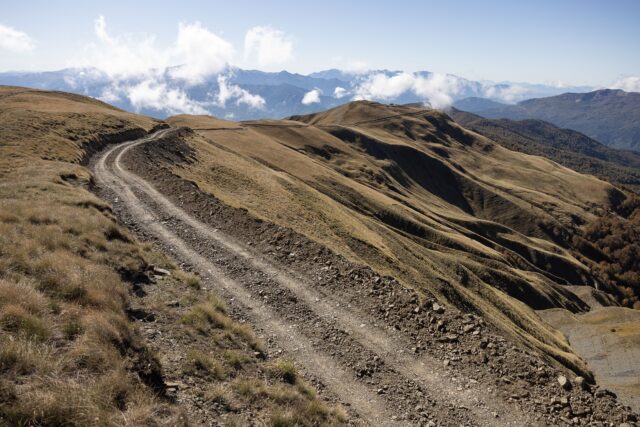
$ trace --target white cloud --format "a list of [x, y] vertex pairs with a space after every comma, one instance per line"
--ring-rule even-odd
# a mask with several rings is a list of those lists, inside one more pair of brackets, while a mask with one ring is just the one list
[[640, 92], [640, 76], [627, 76], [629, 77], [622, 78], [615, 82], [611, 87], [615, 89], [621, 89], [627, 92]]
[[104, 89], [98, 99], [108, 103], [114, 103], [122, 100], [122, 97], [120, 93], [122, 90], [118, 87], [115, 84]]
[[0, 24], [0, 49], [4, 49], [16, 52], [26, 52], [34, 49], [35, 45], [31, 37], [26, 33], [15, 29], [11, 27]]
[[227, 79], [224, 75], [219, 75], [217, 81], [218, 81], [219, 91], [216, 97], [216, 104], [221, 107], [225, 107], [226, 103], [230, 100], [235, 99], [236, 105], [245, 104], [256, 109], [263, 109], [267, 103], [261, 96], [253, 94], [242, 88], [236, 85], [231, 85], [227, 83]]
[[338, 99], [340, 99], [347, 95], [347, 91], [348, 92], [345, 88], [341, 87], [336, 87], [334, 90], [334, 97]]
[[385, 100], [397, 97], [411, 89], [415, 80], [415, 75], [403, 72], [392, 76], [387, 76], [386, 74], [380, 73], [369, 76], [360, 86], [356, 88], [356, 99], [381, 99]]
[[453, 101], [452, 96], [460, 92], [461, 88], [461, 83], [459, 78], [450, 75], [435, 73], [430, 74], [427, 76], [402, 72], [391, 76], [381, 73], [370, 76], [361, 84], [356, 89], [356, 99], [378, 99], [387, 100], [395, 98], [407, 92], [411, 92], [427, 101], [435, 108], [447, 108]]
[[303, 98], [302, 101], [301, 101], [303, 105], [310, 105], [314, 103], [318, 103], [320, 102], [320, 98], [321, 92], [319, 89], [314, 89], [304, 94]]
[[244, 45], [244, 51], [245, 61], [255, 56], [257, 63], [260, 67], [269, 67], [285, 63], [292, 59], [293, 55], [293, 43], [289, 36], [280, 30], [269, 27], [261, 26], [257, 26], [248, 30], [245, 36]]
[[482, 90], [482, 96], [489, 98], [496, 99], [504, 102], [511, 103], [519, 101], [525, 98], [530, 91], [526, 88], [520, 85], [514, 84], [504, 85], [486, 84]]
[[434, 108], [448, 108], [457, 97], [464, 94], [487, 97], [507, 102], [515, 102], [524, 98], [529, 92], [528, 88], [515, 84], [496, 84], [488, 82], [478, 87], [475, 83], [453, 75], [438, 73], [425, 74], [401, 72], [390, 76], [383, 73], [379, 73], [370, 75], [356, 87], [354, 99], [369, 99], [390, 100], [398, 97], [406, 93], [411, 93], [429, 103]]
[[190, 99], [183, 90], [169, 87], [165, 83], [156, 81], [151, 79], [147, 79], [133, 86], [125, 88], [126, 95], [135, 109], [139, 111], [143, 108], [147, 108], [174, 114], [184, 113], [191, 114], [208, 114], [208, 111], [198, 102]]
[[461, 91], [462, 87], [461, 81], [458, 77], [446, 74], [432, 73], [426, 77], [422, 76], [417, 76], [413, 85], [413, 93], [426, 99], [433, 108], [445, 108], [450, 106], [453, 102], [453, 97]]
[[233, 54], [233, 48], [230, 43], [209, 31], [198, 22], [191, 24], [180, 23], [177, 38], [172, 54], [171, 61], [181, 63], [180, 67], [173, 69], [171, 73], [173, 77], [183, 79], [191, 83], [201, 83], [205, 77], [223, 70], [230, 61]]
[[156, 48], [153, 37], [146, 37], [137, 41], [129, 36], [112, 36], [108, 33], [106, 21], [103, 16], [99, 16], [94, 23], [94, 31], [99, 42], [90, 44], [86, 48], [86, 56], [78, 60], [76, 65], [94, 67], [104, 72], [111, 78], [126, 78], [150, 74], [152, 70], [162, 70], [167, 66], [168, 56], [166, 52]]
[[125, 79], [133, 77], [156, 77], [168, 70], [172, 77], [184, 80], [190, 84], [201, 83], [205, 77], [218, 72], [225, 68], [233, 56], [233, 48], [230, 43], [209, 31], [199, 23], [179, 23], [176, 41], [166, 48], [157, 47], [153, 36], [135, 38], [129, 35], [114, 36], [109, 33], [105, 18], [101, 16], [95, 20], [94, 29], [98, 42], [87, 46], [85, 58], [76, 61], [76, 66], [88, 66], [100, 69], [113, 79]]

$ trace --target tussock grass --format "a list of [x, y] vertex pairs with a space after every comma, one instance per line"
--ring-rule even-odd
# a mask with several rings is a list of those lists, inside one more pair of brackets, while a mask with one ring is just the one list
[[[159, 265], [172, 270], [172, 279], [186, 284], [189, 303], [201, 293], [199, 277], [179, 271], [149, 245], [142, 245], [126, 230], [118, 225], [111, 208], [88, 191], [91, 180], [89, 171], [78, 164], [87, 151], [87, 145], [120, 133], [154, 126], [153, 120], [119, 111], [97, 101], [72, 95], [0, 87], [0, 232], [0, 426], [187, 426], [181, 408], [160, 398], [142, 381], [149, 373], [159, 375], [157, 362], [127, 316], [130, 284], [145, 280], [150, 264]], [[246, 379], [265, 375], [253, 352], [262, 346], [249, 327], [230, 320], [224, 303], [210, 294], [185, 314], [180, 328], [202, 330], [202, 348], [191, 348], [186, 357], [186, 369], [196, 373], [207, 385], [204, 397], [207, 402], [220, 404], [232, 411], [248, 409], [263, 420], [286, 409], [281, 402], [310, 399], [288, 384], [290, 397], [249, 403], [238, 398], [230, 384], [242, 376]], [[247, 425], [240, 413], [237, 425]], [[22, 91], [8, 98], [1, 95]]]
[[0, 377], [0, 425], [67, 425], [98, 426], [180, 424], [177, 411], [158, 401], [153, 393], [132, 370], [134, 360], [145, 356], [143, 343], [126, 317], [128, 278], [143, 274], [147, 262], [144, 253], [127, 231], [118, 226], [108, 206], [88, 191], [90, 172], [78, 164], [84, 152], [83, 145], [108, 135], [142, 126], [151, 127], [153, 122], [109, 108], [102, 104], [63, 96], [28, 91], [21, 95], [0, 99], [0, 113], [2, 117], [0, 156]]
[[262, 342], [256, 338], [254, 333], [248, 325], [235, 322], [226, 314], [226, 306], [215, 296], [209, 295], [205, 301], [195, 305], [181, 318], [181, 322], [192, 327], [202, 334], [210, 334], [214, 330], [221, 330], [226, 338], [233, 340], [239, 339], [245, 342], [253, 349], [259, 352], [263, 352], [264, 346]]
[[191, 350], [187, 352], [187, 370], [192, 371], [198, 371], [211, 376], [216, 379], [224, 379], [227, 375], [223, 366], [215, 359], [212, 356], [197, 350]]
[[199, 277], [190, 273], [186, 273], [181, 270], [174, 270], [173, 274], [176, 278], [184, 283], [188, 286], [195, 289], [201, 289], [201, 282]]
[[240, 370], [246, 364], [250, 362], [253, 359], [245, 353], [237, 350], [225, 350], [221, 353], [223, 358], [233, 369]]
[[24, 335], [27, 339], [32, 339], [40, 341], [44, 341], [51, 334], [43, 321], [39, 318], [30, 313], [21, 306], [8, 304], [0, 309], [0, 325], [3, 329], [20, 335]]
[[233, 389], [237, 397], [242, 400], [254, 403], [261, 402], [270, 402], [278, 407], [271, 415], [268, 421], [268, 425], [279, 426], [302, 426], [325, 425], [338, 425], [344, 423], [348, 417], [341, 408], [330, 408], [323, 404], [313, 395], [306, 395], [299, 392], [297, 388], [285, 383], [270, 384], [263, 380], [256, 379], [254, 380], [240, 380], [234, 383]]
[[281, 380], [290, 384], [295, 384], [297, 380], [298, 376], [297, 370], [293, 362], [289, 360], [276, 360], [270, 367], [271, 374], [277, 378], [281, 379]]

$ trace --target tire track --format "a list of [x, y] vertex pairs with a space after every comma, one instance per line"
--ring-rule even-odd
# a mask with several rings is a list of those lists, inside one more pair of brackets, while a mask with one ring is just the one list
[[[164, 135], [171, 130], [164, 130], [150, 137], [117, 146], [103, 155], [96, 166], [96, 174], [123, 193], [127, 204], [141, 220], [145, 227], [174, 247], [201, 271], [214, 275], [218, 284], [234, 295], [252, 310], [262, 309], [261, 317], [269, 320], [267, 329], [273, 328], [279, 338], [305, 344], [303, 348], [309, 351], [314, 346], [301, 334], [291, 335], [292, 328], [281, 322], [282, 316], [276, 316], [263, 305], [255, 304], [256, 297], [228, 277], [207, 259], [197, 253], [184, 241], [161, 225], [134, 193], [132, 188], [148, 197], [167, 215], [177, 218], [193, 230], [203, 239], [214, 242], [246, 262], [252, 269], [262, 272], [279, 286], [297, 297], [320, 318], [330, 320], [341, 328], [347, 330], [354, 340], [379, 357], [390, 367], [405, 378], [419, 382], [426, 387], [442, 407], [456, 408], [465, 407], [476, 424], [485, 426], [535, 424], [523, 421], [529, 418], [516, 407], [496, 398], [486, 396], [480, 388], [460, 389], [439, 372], [442, 366], [440, 361], [424, 356], [415, 357], [404, 351], [411, 346], [407, 341], [363, 320], [370, 317], [366, 314], [353, 309], [346, 310], [328, 296], [315, 291], [302, 280], [275, 266], [233, 239], [197, 220], [176, 206], [146, 181], [123, 168], [120, 162], [124, 154], [130, 149]], [[380, 400], [373, 392], [359, 383], [352, 375], [340, 370], [332, 358], [314, 353], [315, 359], [307, 360], [308, 354], [300, 357], [299, 363], [308, 368], [317, 376], [325, 380], [326, 370], [340, 372], [338, 382], [335, 377], [324, 382], [346, 402], [351, 403], [356, 410], [376, 425], [391, 424], [398, 425], [398, 421], [393, 421], [386, 410], [377, 413], [371, 409], [371, 403]], [[343, 397], [344, 393], [353, 397], [354, 387], [358, 388], [361, 395], [368, 395], [367, 399], [353, 402]], [[115, 156], [113, 162], [113, 174], [107, 169], [106, 162], [111, 156]], [[341, 381], [353, 383], [346, 388], [342, 386]], [[501, 418], [494, 417], [499, 411]]]
[[[280, 346], [286, 349], [287, 353], [295, 357], [297, 362], [323, 381], [327, 387], [344, 402], [350, 404], [363, 419], [372, 425], [399, 425], [385, 406], [381, 399], [355, 379], [351, 374], [340, 367], [327, 355], [317, 352], [312, 343], [295, 331], [295, 329], [279, 320], [265, 305], [258, 301], [241, 286], [226, 276], [216, 265], [193, 250], [181, 239], [160, 223], [133, 192], [119, 175], [123, 171], [118, 166], [118, 161], [127, 148], [132, 147], [132, 143], [128, 142], [112, 148], [100, 157], [95, 167], [96, 178], [99, 183], [112, 190], [122, 198], [127, 207], [138, 220], [139, 224], [153, 235], [167, 243], [180, 258], [187, 260], [205, 277], [210, 278], [215, 284], [234, 296], [245, 306], [264, 329], [276, 336]], [[137, 145], [167, 134], [169, 130], [163, 130], [149, 137], [137, 141]], [[114, 165], [118, 172], [112, 173], [107, 166], [107, 160], [113, 155], [117, 156]]]

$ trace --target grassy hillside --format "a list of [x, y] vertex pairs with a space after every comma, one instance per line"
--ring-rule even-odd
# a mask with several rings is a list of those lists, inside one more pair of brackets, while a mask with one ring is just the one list
[[579, 172], [594, 175], [629, 188], [637, 192], [640, 191], [640, 154], [632, 151], [620, 150], [606, 146], [579, 132], [568, 129], [562, 129], [541, 120], [532, 120], [486, 119], [471, 113], [452, 109], [449, 113], [454, 120], [466, 128], [476, 131], [511, 150], [545, 157]]
[[198, 132], [187, 141], [195, 151], [195, 162], [171, 166], [174, 172], [231, 205], [246, 208], [251, 214], [293, 229], [358, 262], [369, 264], [381, 273], [396, 276], [409, 286], [438, 295], [467, 310], [478, 311], [505, 330], [559, 357], [576, 361], [561, 336], [538, 318], [530, 308], [564, 307], [576, 312], [588, 307], [562, 284], [594, 284], [594, 278], [587, 266], [571, 254], [571, 237], [581, 225], [596, 219], [617, 189], [594, 177], [582, 175], [542, 158], [515, 153], [477, 134], [465, 130], [441, 113], [408, 106], [388, 106], [367, 102], [356, 102], [322, 113], [285, 120], [232, 123], [207, 117], [177, 116], [168, 120], [174, 126], [190, 126]]
[[483, 105], [481, 109], [467, 110], [488, 118], [506, 118], [515, 120], [528, 119], [544, 120], [560, 127], [573, 129], [583, 133], [596, 140], [611, 147], [623, 149], [640, 150], [640, 93], [633, 92], [629, 93], [619, 90], [604, 89], [586, 93], [570, 93], [549, 97], [526, 100], [514, 105], [487, 108]]
[[[184, 425], [197, 414], [189, 413], [166, 395], [162, 348], [152, 351], [133, 321], [140, 311], [136, 309], [136, 295], [148, 288], [180, 292], [182, 316], [174, 320], [179, 336], [189, 338], [179, 347], [186, 355], [178, 368], [180, 377], [196, 377], [204, 392], [199, 398], [220, 413], [229, 414], [228, 422], [246, 423], [246, 417], [286, 425], [312, 425], [341, 422], [339, 416], [324, 406], [295, 374], [295, 367], [283, 361], [266, 361], [259, 352], [260, 345], [246, 325], [239, 325], [228, 317], [223, 304], [198, 289], [198, 279], [178, 270], [169, 260], [139, 242], [117, 223], [111, 208], [91, 193], [92, 179], [82, 160], [106, 144], [142, 136], [159, 123], [151, 119], [124, 112], [97, 101], [74, 95], [9, 87], [0, 87], [0, 307], [0, 425], [154, 426], [159, 425]], [[155, 315], [170, 318], [172, 314], [162, 297], [157, 302]], [[158, 267], [168, 270], [158, 277]]]

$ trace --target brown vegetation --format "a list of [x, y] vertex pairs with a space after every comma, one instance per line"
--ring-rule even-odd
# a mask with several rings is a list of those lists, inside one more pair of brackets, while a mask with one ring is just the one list
[[594, 263], [593, 268], [602, 282], [616, 286], [618, 290], [618, 299], [623, 306], [640, 309], [640, 197], [630, 197], [628, 202], [618, 208], [616, 212], [611, 212], [598, 218], [587, 225], [584, 230], [584, 238], [599, 250], [603, 255]]
[[[162, 153], [176, 151], [174, 164], [167, 164], [172, 172], [231, 206], [247, 209], [251, 215], [290, 229], [324, 245], [347, 259], [373, 267], [379, 274], [397, 277], [403, 284], [447, 300], [467, 311], [481, 312], [498, 327], [551, 354], [571, 359], [564, 339], [515, 298], [536, 309], [561, 306], [577, 312], [588, 306], [563, 286], [567, 284], [593, 284], [593, 277], [588, 267], [571, 253], [570, 241], [576, 224], [589, 222], [596, 217], [596, 206], [606, 206], [611, 185], [595, 178], [579, 174], [541, 158], [516, 153], [459, 126], [441, 112], [406, 106], [390, 106], [367, 102], [355, 102], [322, 113], [279, 121], [257, 121], [231, 124], [204, 117], [177, 116], [168, 120], [172, 125], [199, 128], [198, 132], [157, 144]], [[179, 152], [189, 153], [189, 161], [179, 161]], [[153, 147], [145, 146], [145, 155], [151, 155]]]
[[[187, 423], [184, 411], [166, 396], [159, 357], [151, 351], [128, 315], [131, 303], [130, 291], [153, 280], [151, 265], [158, 264], [172, 272], [167, 286], [181, 286], [197, 294], [201, 286], [198, 278], [180, 271], [148, 246], [140, 244], [129, 232], [118, 225], [110, 207], [91, 193], [92, 177], [80, 163], [92, 152], [107, 144], [144, 134], [156, 124], [153, 120], [123, 112], [100, 102], [73, 95], [0, 87], [0, 280], [0, 425], [49, 425], [108, 426], [181, 425]], [[183, 320], [198, 332], [221, 337], [204, 348], [187, 349], [185, 370], [197, 371], [212, 388], [222, 386], [219, 398], [233, 396], [231, 383], [242, 381], [244, 365], [251, 363], [262, 366], [261, 345], [248, 326], [236, 323], [225, 314], [224, 305], [212, 296], [194, 306]], [[339, 422], [338, 414], [294, 385], [261, 385], [249, 394], [289, 393], [290, 398], [262, 404], [256, 416], [285, 425], [313, 425]]]

